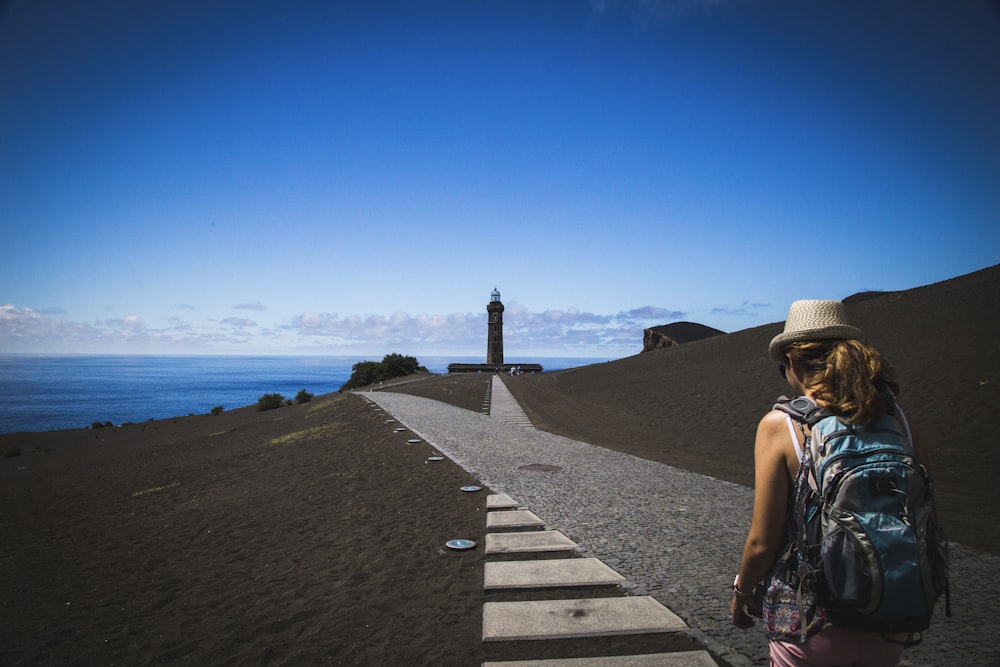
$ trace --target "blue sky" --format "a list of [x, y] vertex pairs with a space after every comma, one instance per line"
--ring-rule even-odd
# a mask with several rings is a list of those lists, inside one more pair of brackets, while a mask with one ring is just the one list
[[16, 0], [0, 3], [0, 352], [413, 354], [485, 356], [486, 305], [495, 286], [504, 300], [506, 356], [622, 357], [640, 351], [643, 328], [684, 319], [731, 331], [782, 320], [796, 298], [843, 298], [858, 291], [909, 289], [1000, 263], [1000, 5], [988, 1], [614, 0], [420, 2]]

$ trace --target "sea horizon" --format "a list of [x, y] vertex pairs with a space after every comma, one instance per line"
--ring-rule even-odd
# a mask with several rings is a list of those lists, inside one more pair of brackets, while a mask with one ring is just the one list
[[[292, 400], [301, 389], [318, 396], [337, 391], [350, 377], [353, 365], [362, 361], [379, 361], [385, 356], [298, 354], [148, 354], [0, 353], [0, 434], [45, 431], [91, 427], [95, 423], [116, 425], [208, 413], [217, 406], [230, 410], [256, 404], [260, 395], [277, 392]], [[605, 362], [611, 359], [582, 357], [524, 357], [511, 357], [508, 363], [540, 364], [547, 372]], [[430, 372], [445, 374], [449, 363], [485, 363], [479, 356], [416, 356], [418, 363]]]

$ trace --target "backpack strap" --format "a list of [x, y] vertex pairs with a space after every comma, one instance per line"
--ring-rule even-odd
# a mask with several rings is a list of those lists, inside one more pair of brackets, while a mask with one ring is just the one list
[[911, 452], [916, 456], [916, 452], [912, 434], [909, 424], [902, 410], [897, 403], [896, 408], [896, 413], [902, 425], [906, 442]]
[[[818, 493], [819, 487], [814, 467], [820, 456], [818, 451], [816, 439], [812, 437], [812, 430], [818, 422], [825, 418], [834, 415], [829, 410], [822, 406], [817, 405], [813, 400], [805, 396], [791, 398], [781, 395], [772, 408], [785, 413], [789, 418], [798, 422], [805, 438], [804, 445], [811, 453], [811, 465], [807, 480], [813, 491]], [[802, 461], [802, 451], [798, 446], [798, 440], [793, 436], [796, 446], [796, 450]], [[806, 433], [805, 426], [809, 426], [810, 432]]]
[[790, 436], [793, 445], [797, 455], [797, 460], [801, 462], [803, 457], [803, 451], [800, 445], [798, 438], [791, 416], [786, 413], [784, 416]]
[[791, 399], [785, 396], [780, 396], [772, 408], [786, 413], [793, 419], [799, 422], [807, 425], [811, 428], [817, 423], [824, 418], [833, 414], [824, 407], [819, 406], [811, 399], [805, 396], [796, 397]]
[[893, 417], [900, 429], [901, 434], [904, 438], [906, 446], [915, 457], [916, 451], [912, 432], [906, 416], [896, 400], [895, 396], [890, 390], [886, 389], [882, 396], [886, 405], [886, 413]]

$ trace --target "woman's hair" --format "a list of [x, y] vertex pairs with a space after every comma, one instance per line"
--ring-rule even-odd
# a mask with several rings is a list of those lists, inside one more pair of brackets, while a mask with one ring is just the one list
[[783, 351], [802, 366], [804, 384], [818, 400], [845, 421], [863, 426], [870, 426], [890, 408], [891, 396], [900, 392], [893, 369], [884, 361], [877, 349], [860, 341], [851, 339], [793, 342]]

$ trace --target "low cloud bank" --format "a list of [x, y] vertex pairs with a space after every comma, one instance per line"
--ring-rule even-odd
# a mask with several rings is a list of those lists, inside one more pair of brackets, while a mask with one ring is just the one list
[[[409, 354], [440, 354], [473, 355], [484, 352], [487, 326], [485, 313], [415, 314], [406, 313], [351, 315], [306, 311], [288, 320], [268, 323], [241, 317], [193, 319], [189, 309], [183, 309], [185, 317], [173, 316], [152, 322], [136, 314], [84, 323], [9, 304], [0, 307], [0, 349], [10, 352], [143, 353], [313, 353], [344, 354], [400, 351]], [[522, 355], [623, 356], [636, 353], [641, 349], [643, 328], [686, 318], [687, 312], [647, 306], [611, 314], [592, 313], [573, 308], [533, 312], [514, 302], [504, 310], [504, 348]], [[264, 312], [263, 305], [244, 309]]]

